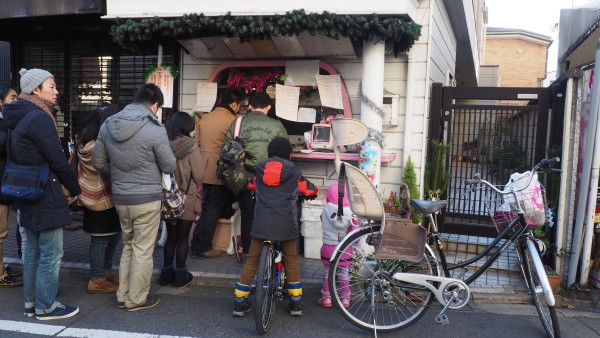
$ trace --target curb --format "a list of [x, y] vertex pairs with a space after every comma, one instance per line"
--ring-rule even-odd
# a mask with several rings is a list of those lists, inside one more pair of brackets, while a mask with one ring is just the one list
[[[502, 293], [496, 292], [488, 292], [488, 290], [479, 288], [471, 288], [471, 297], [470, 302], [483, 303], [527, 304], [532, 304], [531, 296], [524, 290], [506, 290]], [[239, 275], [235, 274], [231, 274], [204, 272], [190, 270], [194, 278], [192, 285], [196, 286], [227, 287], [234, 288], [236, 283], [239, 279]], [[596, 305], [593, 300], [585, 300], [573, 298], [565, 298], [557, 294], [556, 299], [557, 303], [556, 308], [572, 308], [583, 309], [596, 312]], [[79, 275], [85, 278], [89, 278], [88, 273], [89, 265], [85, 263], [61, 262], [61, 273], [66, 273], [72, 275]], [[322, 288], [322, 279], [311, 278], [302, 280], [304, 290], [318, 291]], [[5, 257], [5, 263], [18, 265], [22, 265], [21, 260], [9, 257]], [[157, 284], [160, 273], [160, 269], [153, 269], [152, 282]], [[113, 268], [118, 271], [118, 265]]]

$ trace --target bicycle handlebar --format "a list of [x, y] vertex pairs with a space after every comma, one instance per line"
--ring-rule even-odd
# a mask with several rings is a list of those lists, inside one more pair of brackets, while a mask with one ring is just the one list
[[[471, 191], [475, 191], [477, 184], [483, 184], [498, 193], [503, 194], [515, 193], [526, 189], [530, 184], [532, 180], [534, 175], [530, 175], [527, 182], [522, 189], [516, 190], [512, 190], [508, 191], [499, 189], [489, 182], [481, 178], [481, 174], [476, 173], [472, 179], [465, 179], [464, 184], [468, 186], [472, 185]], [[555, 164], [560, 162], [560, 158], [556, 157], [549, 159], [543, 159], [537, 164], [532, 168], [531, 173], [536, 173], [539, 169], [547, 173], [550, 169], [549, 167]]]

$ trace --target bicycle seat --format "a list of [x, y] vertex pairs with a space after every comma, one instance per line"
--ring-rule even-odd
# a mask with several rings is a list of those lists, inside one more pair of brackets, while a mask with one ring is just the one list
[[417, 211], [425, 215], [429, 215], [435, 213], [448, 205], [446, 200], [431, 201], [412, 199], [411, 204]]

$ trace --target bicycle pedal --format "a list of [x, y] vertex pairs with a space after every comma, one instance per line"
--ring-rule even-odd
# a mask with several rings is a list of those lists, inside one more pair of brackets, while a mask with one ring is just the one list
[[436, 316], [435, 320], [437, 324], [443, 326], [449, 324], [449, 320], [447, 315], [445, 314], [440, 315]]

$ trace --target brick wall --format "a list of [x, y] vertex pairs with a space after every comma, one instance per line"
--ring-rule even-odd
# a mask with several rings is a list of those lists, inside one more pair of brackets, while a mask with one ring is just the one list
[[497, 65], [499, 76], [499, 87], [540, 87], [541, 82], [546, 76], [547, 46], [515, 38], [493, 38], [488, 36], [486, 40], [484, 59], [482, 65]]

